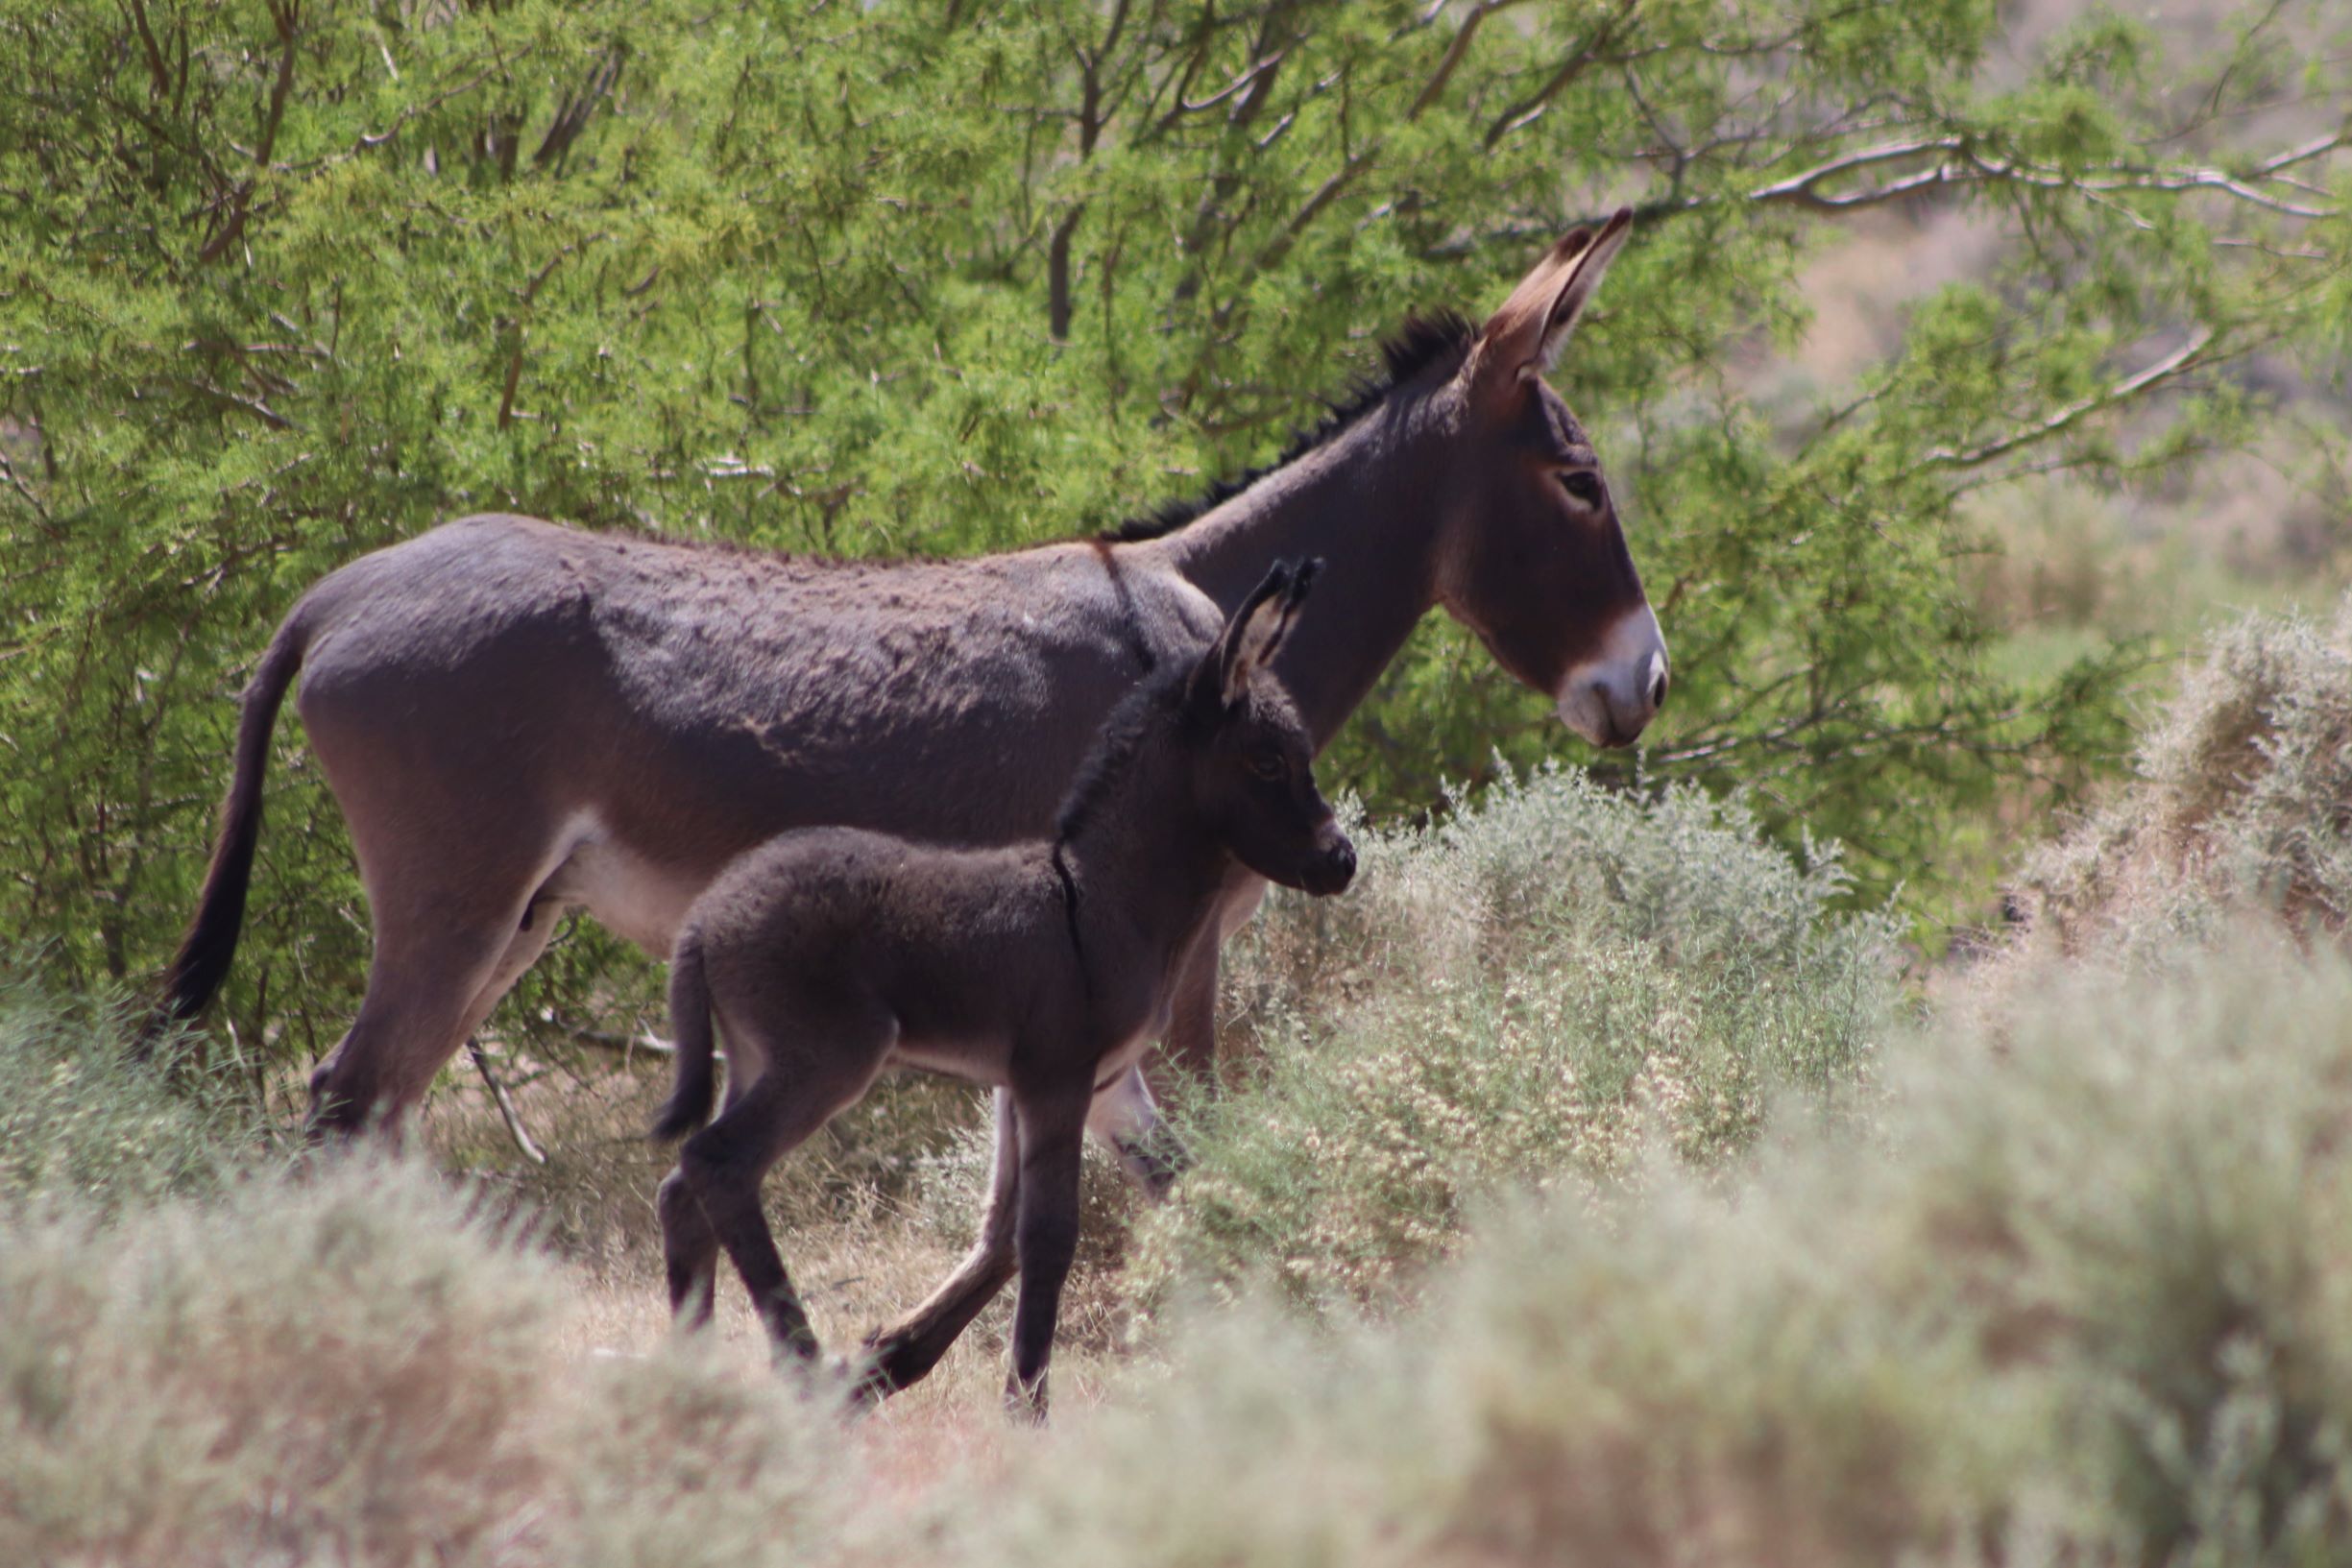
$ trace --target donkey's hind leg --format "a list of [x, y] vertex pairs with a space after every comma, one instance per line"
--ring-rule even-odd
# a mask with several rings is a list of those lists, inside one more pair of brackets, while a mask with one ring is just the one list
[[[664, 1200], [666, 1254], [691, 1253], [695, 1244], [690, 1216], [680, 1212], [687, 1194], [741, 1275], [777, 1354], [812, 1362], [819, 1348], [762, 1210], [759, 1189], [767, 1170], [841, 1110], [861, 1098], [878, 1074], [895, 1036], [895, 1025], [885, 1015], [818, 1027], [795, 1024], [791, 1045], [780, 1051], [776, 1031], [764, 1029], [767, 1066], [751, 1087], [683, 1145], [674, 1182], [683, 1190], [680, 1198]], [[672, 1271], [673, 1307], [681, 1277]], [[684, 1229], [672, 1232], [673, 1217]]]
[[504, 987], [482, 998], [503, 967], [510, 949], [509, 921], [455, 922], [434, 930], [380, 931], [360, 1010], [340, 1043], [312, 1074], [309, 1129], [314, 1138], [348, 1136], [373, 1126], [393, 1129], [424, 1094], [441, 1066], [451, 1057]]
[[995, 1132], [989, 1193], [977, 1240], [954, 1273], [912, 1312], [890, 1328], [868, 1335], [859, 1371], [858, 1394], [863, 1399], [874, 1400], [901, 1390], [928, 1375], [979, 1313], [1011, 1278], [1015, 1269], [1014, 1230], [1019, 1167], [1017, 1116], [1009, 1091], [999, 1090], [994, 1094]]
[[568, 848], [560, 843], [535, 848], [518, 837], [498, 855], [475, 856], [461, 867], [446, 868], [399, 857], [354, 817], [353, 835], [374, 918], [375, 943], [362, 1007], [343, 1039], [312, 1075], [309, 1127], [313, 1138], [354, 1133], [372, 1124], [393, 1127], [424, 1095], [436, 1073], [543, 952], [562, 912], [539, 899]]

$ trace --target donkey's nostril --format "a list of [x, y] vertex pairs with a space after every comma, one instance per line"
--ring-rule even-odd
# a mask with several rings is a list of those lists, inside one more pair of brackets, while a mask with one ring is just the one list
[[1651, 709], [1655, 711], [1662, 707], [1668, 688], [1668, 675], [1665, 669], [1661, 667], [1654, 675], [1649, 693]]

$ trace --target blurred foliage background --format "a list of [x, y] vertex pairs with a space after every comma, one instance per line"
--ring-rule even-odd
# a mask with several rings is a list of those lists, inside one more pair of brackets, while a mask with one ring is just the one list
[[[1376, 362], [1375, 341], [1416, 305], [1487, 310], [1559, 231], [1625, 202], [1638, 228], [1555, 379], [1595, 435], [1676, 656], [1676, 696], [1638, 756], [1585, 757], [1605, 783], [1742, 788], [1766, 832], [1841, 839], [1860, 897], [1899, 896], [1924, 938], [1991, 910], [1996, 865], [2120, 758], [2136, 674], [2225, 579], [2261, 599], [2338, 580], [2352, 252], [2352, 22], [2316, 3], [2153, 21], [1945, 0], [1895, 8], [1821, 0], [1359, 0], [460, 4], [453, 0], [0, 0], [0, 922], [75, 984], [139, 980], [166, 957], [203, 872], [240, 687], [278, 615], [323, 571], [459, 513], [504, 507], [583, 523], [841, 554], [957, 554], [1082, 533], [1262, 461]], [[285, 719], [252, 914], [222, 1016], [258, 1066], [331, 1047], [365, 971], [366, 916], [335, 811]], [[1433, 618], [1335, 750], [1328, 772], [1382, 818], [1441, 809], [1445, 784], [1577, 747], [1455, 627]], [[647, 993], [610, 942], [578, 929], [523, 986], [503, 1028], [610, 1032]], [[2236, 518], [2219, 544], [2182, 519]]]

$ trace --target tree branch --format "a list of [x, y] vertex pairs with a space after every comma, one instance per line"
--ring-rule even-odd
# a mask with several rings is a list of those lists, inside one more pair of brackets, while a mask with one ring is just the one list
[[218, 232], [199, 251], [198, 262], [207, 264], [222, 256], [240, 235], [247, 222], [260, 172], [268, 169], [293, 82], [299, 16], [298, 0], [272, 0], [270, 11], [280, 45], [279, 63], [261, 137], [253, 159], [256, 173], [240, 181], [231, 199], [230, 213]]
[[546, 1164], [546, 1155], [531, 1139], [506, 1089], [494, 1074], [487, 1056], [476, 1039], [468, 1037], [467, 1048], [479, 1073], [490, 1092], [515, 1146], [532, 1164]]
[[2201, 366], [2203, 351], [2215, 341], [2217, 330], [2207, 326], [2179, 349], [2145, 370], [2085, 398], [2064, 406], [2035, 423], [1976, 447], [1960, 450], [1937, 448], [1923, 458], [1918, 467], [1968, 468], [1977, 466], [2061, 433], [2084, 419]]
[[1480, 27], [1489, 16], [1522, 0], [1484, 0], [1467, 13], [1450, 40], [1437, 66], [1407, 111], [1405, 118], [1411, 122], [1437, 103], [1455, 71], [1466, 58]]
[[1640, 0], [1628, 0], [1617, 14], [1602, 22], [1589, 39], [1569, 54], [1550, 78], [1536, 92], [1508, 107], [1490, 126], [1482, 144], [1491, 150], [1506, 135], [1538, 118], [1553, 99], [1602, 59], [1602, 52], [1610, 46], [1625, 24], [1631, 19]]

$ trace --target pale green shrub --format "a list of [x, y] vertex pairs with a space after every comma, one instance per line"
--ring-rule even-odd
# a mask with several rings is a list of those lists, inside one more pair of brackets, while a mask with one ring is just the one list
[[1110, 1559], [1133, 1564], [1974, 1563], [2311, 1564], [2340, 1561], [2352, 1521], [2352, 963], [2242, 945], [2180, 962], [2165, 977], [2115, 971], [2052, 978], [2009, 1000], [2002, 1047], [1944, 1028], [1896, 1051], [1874, 1139], [1794, 1119], [1730, 1193], [1660, 1151], [1648, 1180], [1601, 1201], [1526, 1201], [1483, 1231], [1418, 1310], [1318, 1333], [1288, 1315], [1228, 1310], [1178, 1339], [1164, 1374], [1134, 1405], [1059, 1433], [999, 1524], [955, 1561], [994, 1564]]
[[2217, 635], [2140, 747], [2134, 783], [2122, 795], [2027, 863], [2018, 891], [2036, 927], [2068, 951], [2119, 946], [2159, 955], [2179, 937], [2209, 937], [2239, 909], [2274, 910], [2294, 923], [2339, 928], [2352, 912], [2352, 601], [2325, 625], [2295, 615], [2251, 615]]
[[643, 1360], [612, 1360], [579, 1372], [544, 1452], [556, 1477], [555, 1523], [545, 1532], [542, 1561], [566, 1568], [748, 1568], [766, 1563], [806, 1565], [843, 1533], [850, 1482], [840, 1455], [846, 1436], [833, 1412], [807, 1405], [774, 1380], [747, 1381], [715, 1363], [706, 1337]]
[[104, 1007], [69, 1010], [22, 974], [0, 967], [0, 1206], [14, 1207], [40, 1194], [111, 1202], [209, 1187], [237, 1156], [257, 1146], [262, 1133], [249, 1098], [189, 1057], [182, 1041], [162, 1040], [150, 1059], [133, 1061], [127, 1050], [130, 1034], [121, 1018]]
[[214, 1206], [176, 1200], [105, 1223], [69, 1210], [11, 1225], [0, 1261], [0, 1560], [204, 1563], [283, 1560], [408, 1561], [432, 1554], [466, 1559], [510, 1521], [514, 1492], [532, 1484], [536, 1461], [517, 1433], [517, 1417], [553, 1369], [543, 1333], [557, 1304], [552, 1275], [467, 1219], [462, 1204], [424, 1173], [356, 1164], [294, 1184], [249, 1178]]
[[1273, 1269], [1299, 1295], [1377, 1296], [1445, 1253], [1478, 1197], [1520, 1186], [1626, 1178], [1652, 1130], [1695, 1167], [1713, 1168], [1749, 1146], [1776, 1088], [1835, 1098], [1862, 1083], [1896, 1003], [1890, 923], [1833, 911], [1845, 883], [1831, 854], [1800, 865], [1761, 840], [1744, 807], [1679, 789], [1647, 800], [1598, 789], [1579, 774], [1553, 770], [1500, 783], [1434, 830], [1358, 833], [1363, 871], [1346, 898], [1317, 901], [1276, 893], [1235, 953], [1230, 989], [1264, 1050], [1244, 1083], [1184, 1117], [1199, 1161], [1168, 1211], [1149, 1221], [1135, 1281], [1147, 1297], [1181, 1277], [1226, 1282]]
[[731, 1564], [807, 1559], [808, 1542], [832, 1532], [826, 1495], [835, 1418], [769, 1378], [747, 1383], [693, 1351], [584, 1366], [564, 1350], [570, 1298], [554, 1264], [426, 1170], [356, 1158], [318, 1166], [295, 1180], [242, 1177], [212, 1200], [173, 1199], [103, 1218], [79, 1202], [0, 1217], [0, 1561], [71, 1564]]

